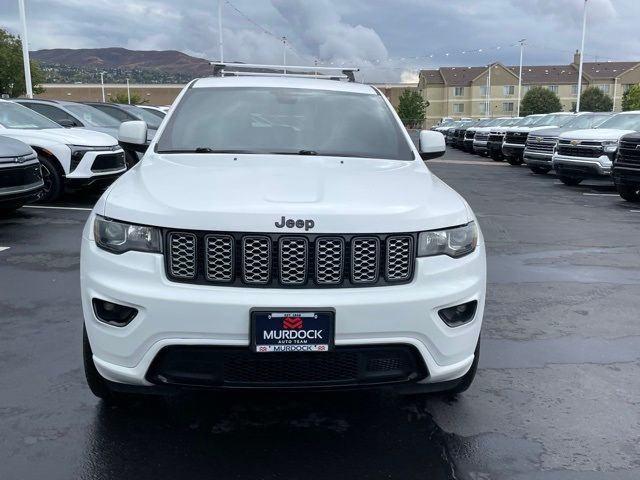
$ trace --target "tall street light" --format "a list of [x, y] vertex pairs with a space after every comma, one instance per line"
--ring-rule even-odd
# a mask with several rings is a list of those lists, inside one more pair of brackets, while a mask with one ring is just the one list
[[106, 72], [100, 72], [101, 84], [102, 97], [102, 101], [103, 103], [106, 102], [105, 94], [104, 81], [104, 73]]
[[582, 37], [580, 55], [578, 86], [576, 108], [576, 113], [580, 111], [580, 107], [581, 91], [582, 83], [583, 63], [584, 55], [585, 37], [586, 31], [587, 9], [587, 1], [589, 0], [584, 0], [583, 24], [582, 33]]
[[521, 116], [520, 115], [521, 94], [522, 80], [523, 57], [523, 51], [526, 39], [522, 39], [519, 41], [520, 47], [520, 61], [519, 65], [518, 88], [518, 92], [517, 113], [517, 117]]
[[126, 80], [127, 88], [128, 105], [129, 104], [131, 104], [130, 88], [129, 79], [128, 77]]
[[19, 11], [22, 27], [22, 36], [21, 40], [23, 53], [24, 74], [25, 78], [26, 92], [28, 98], [33, 98], [33, 94], [31, 76], [30, 64], [28, 46], [28, 42], [25, 7], [24, 0], [18, 0], [19, 6]]
[[224, 62], [223, 42], [222, 19], [222, 12], [223, 0], [219, 0], [218, 3], [218, 22], [219, 40], [220, 62]]

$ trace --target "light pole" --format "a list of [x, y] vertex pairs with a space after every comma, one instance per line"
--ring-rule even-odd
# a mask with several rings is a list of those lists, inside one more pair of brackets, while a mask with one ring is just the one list
[[286, 36], [284, 36], [282, 37], [283, 47], [283, 60], [284, 72], [286, 75], [286, 49], [287, 43], [286, 45], [287, 40]]
[[582, 31], [582, 37], [580, 55], [578, 86], [576, 108], [576, 113], [580, 112], [580, 105], [581, 93], [582, 81], [583, 63], [584, 55], [585, 37], [586, 31], [587, 9], [587, 0], [584, 0], [583, 24]]
[[222, 8], [223, 0], [219, 0], [218, 3], [218, 20], [219, 40], [220, 62], [224, 62], [223, 43], [222, 20]]
[[126, 81], [127, 86], [127, 90], [128, 104], [131, 104], [130, 87], [129, 82], [129, 78], [127, 78]]
[[106, 102], [105, 96], [104, 79], [104, 73], [106, 72], [100, 72], [101, 82], [102, 100], [103, 103]]
[[487, 92], [485, 101], [486, 105], [486, 114], [490, 118], [492, 118], [491, 105], [491, 99], [490, 95], [491, 85], [491, 70], [493, 65], [491, 63], [489, 66], [486, 85]]
[[33, 98], [33, 94], [31, 76], [29, 55], [28, 46], [28, 41], [26, 19], [26, 14], [24, 0], [18, 0], [20, 17], [22, 26], [22, 36], [21, 40], [23, 53], [23, 58], [26, 93], [28, 98]]
[[521, 92], [522, 82], [523, 55], [524, 43], [527, 39], [522, 39], [519, 41], [520, 47], [520, 61], [519, 65], [518, 88], [518, 92], [517, 113], [517, 117], [521, 116], [520, 115]]

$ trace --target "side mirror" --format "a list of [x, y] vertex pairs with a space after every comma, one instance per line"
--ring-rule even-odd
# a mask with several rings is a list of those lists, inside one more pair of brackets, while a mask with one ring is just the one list
[[57, 120], [57, 123], [63, 127], [65, 128], [69, 128], [76, 127], [76, 122], [72, 121], [74, 120], [66, 119], [59, 119], [61, 120]]
[[121, 123], [118, 134], [118, 140], [123, 143], [137, 145], [145, 145], [147, 142], [147, 124], [143, 121], [135, 120], [137, 121], [129, 121]]
[[420, 155], [423, 160], [427, 160], [437, 158], [443, 156], [445, 153], [446, 148], [445, 143], [445, 138], [443, 134], [437, 131], [421, 130], [419, 136], [419, 143], [418, 148]]

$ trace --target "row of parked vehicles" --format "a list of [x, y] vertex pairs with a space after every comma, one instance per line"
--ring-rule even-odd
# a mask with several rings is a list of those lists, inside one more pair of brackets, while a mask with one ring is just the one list
[[139, 107], [131, 105], [93, 102], [82, 103], [65, 101], [25, 99], [0, 100], [0, 210], [12, 210], [34, 201], [54, 202], [66, 189], [108, 184], [136, 163], [147, 147], [118, 141], [120, 124], [127, 121], [144, 121], [148, 128], [148, 145], [166, 114], [166, 109], [159, 107]]
[[545, 174], [553, 170], [564, 184], [574, 186], [588, 179], [611, 179], [621, 197], [628, 201], [640, 202], [640, 110], [619, 113], [589, 112], [572, 113], [564, 112], [531, 115], [524, 117], [505, 117], [492, 119], [445, 121], [433, 128], [444, 134], [448, 145], [468, 152], [490, 157], [496, 161], [506, 160], [512, 165], [526, 164], [535, 174]]

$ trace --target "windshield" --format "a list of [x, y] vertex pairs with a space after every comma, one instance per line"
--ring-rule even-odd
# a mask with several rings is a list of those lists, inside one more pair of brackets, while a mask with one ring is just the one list
[[565, 115], [557, 114], [552, 114], [542, 117], [537, 123], [536, 121], [535, 126], [557, 126], [559, 127], [564, 125], [573, 119], [573, 115], [563, 114]]
[[623, 130], [631, 130], [640, 131], [640, 114], [618, 114], [613, 116], [599, 125], [598, 128], [616, 129]]
[[593, 128], [601, 123], [610, 117], [610, 114], [598, 115], [586, 114], [584, 115], [579, 115], [572, 118], [572, 120], [564, 124], [564, 128], [581, 129], [588, 129]]
[[257, 88], [196, 88], [188, 90], [172, 115], [157, 145], [158, 152], [189, 152], [196, 151], [317, 155], [413, 160], [413, 153], [398, 123], [380, 95], [293, 88]]
[[524, 120], [523, 118], [514, 117], [503, 121], [500, 125], [503, 126], [520, 126]]
[[166, 116], [166, 112], [153, 108], [141, 106], [140, 108], [154, 115], [162, 120]]
[[41, 115], [26, 107], [10, 102], [0, 102], [0, 125], [10, 129], [39, 129], [62, 128], [59, 124]]
[[85, 125], [96, 127], [119, 127], [120, 123], [116, 119], [93, 107], [81, 104], [64, 104], [65, 108], [75, 115], [80, 118]]
[[118, 105], [139, 119], [145, 121], [150, 129], [158, 129], [162, 121], [159, 117], [141, 108], [131, 105], [121, 104], [123, 105]]
[[545, 117], [543, 116], [528, 116], [521, 120], [523, 121], [517, 123], [517, 126], [530, 126], [534, 125], [543, 118]]

